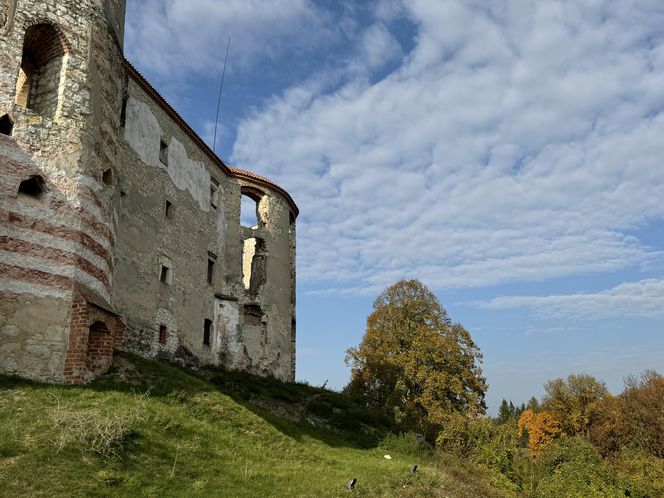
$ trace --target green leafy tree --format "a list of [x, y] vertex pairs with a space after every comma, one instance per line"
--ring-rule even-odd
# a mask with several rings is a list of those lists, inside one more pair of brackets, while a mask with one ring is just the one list
[[597, 412], [600, 401], [609, 395], [606, 385], [592, 376], [585, 374], [578, 375], [572, 374], [565, 380], [558, 378], [545, 383], [545, 393], [542, 404], [544, 409], [551, 412], [560, 423], [562, 431], [569, 435], [587, 434], [589, 425]]
[[348, 350], [346, 362], [352, 368], [351, 379], [345, 391], [368, 406], [386, 407], [393, 413], [395, 420], [405, 428], [426, 434], [432, 441], [436, 431], [445, 421], [449, 413], [476, 415], [485, 412], [484, 396], [487, 386], [480, 367], [481, 355], [469, 333], [461, 324], [452, 322], [434, 294], [416, 279], [398, 282], [387, 289], [374, 301], [372, 314], [367, 319], [366, 333], [359, 346]]

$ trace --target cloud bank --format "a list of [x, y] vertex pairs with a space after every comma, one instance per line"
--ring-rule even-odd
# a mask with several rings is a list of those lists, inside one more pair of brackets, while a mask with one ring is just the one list
[[[664, 219], [664, 91], [664, 5], [656, 1], [595, 2], [514, 0], [503, 2], [414, 0], [404, 3], [378, 2], [374, 23], [366, 28], [366, 45], [333, 77], [324, 69], [272, 99], [241, 123], [233, 155], [234, 162], [256, 169], [283, 184], [300, 205], [298, 278], [348, 292], [373, 293], [401, 277], [418, 277], [435, 288], [455, 288], [544, 279], [580, 273], [613, 271], [658, 259], [660, 255], [629, 234], [633, 230]], [[402, 9], [418, 27], [413, 50], [404, 55], [381, 19]], [[395, 57], [400, 61], [395, 69], [373, 81], [376, 67]]]
[[553, 317], [572, 317], [601, 318], [627, 316], [659, 317], [664, 316], [664, 280], [658, 279], [646, 279], [636, 282], [623, 283], [607, 290], [595, 293], [582, 293], [567, 295], [533, 296], [504, 296], [495, 298], [484, 305], [488, 308], [495, 309], [522, 308], [528, 308], [534, 311], [536, 315], [546, 318]]

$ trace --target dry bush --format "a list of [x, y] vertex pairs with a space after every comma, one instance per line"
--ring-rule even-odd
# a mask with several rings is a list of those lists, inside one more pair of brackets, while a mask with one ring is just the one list
[[61, 408], [59, 401], [56, 409], [51, 415], [51, 421], [56, 434], [54, 442], [59, 452], [66, 447], [76, 447], [83, 453], [95, 454], [105, 459], [120, 458], [126, 442], [130, 435], [134, 432], [136, 424], [143, 422], [145, 418], [146, 395], [138, 395], [136, 402], [122, 409], [109, 414], [99, 408], [89, 408], [78, 410]]

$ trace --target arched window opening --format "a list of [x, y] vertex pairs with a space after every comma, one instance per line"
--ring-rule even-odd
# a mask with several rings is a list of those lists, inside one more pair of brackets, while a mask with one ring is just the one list
[[45, 183], [42, 177], [38, 175], [35, 175], [21, 182], [18, 190], [19, 194], [24, 194], [31, 197], [39, 199], [46, 191]]
[[49, 24], [44, 23], [31, 26], [26, 30], [23, 48], [22, 60], [16, 90], [16, 104], [28, 108], [40, 115], [51, 118], [55, 117], [59, 106], [64, 63], [67, 50], [62, 38], [56, 29]]
[[9, 116], [9, 115], [6, 114], [1, 117], [0, 118], [0, 133], [6, 135], [11, 136], [13, 131], [13, 122]]
[[241, 200], [241, 225], [247, 227], [258, 227], [258, 202], [249, 197], [245, 195], [242, 195]]
[[264, 193], [258, 189], [251, 187], [242, 187], [241, 192], [241, 215], [240, 217], [241, 225], [246, 227], [257, 228], [262, 226], [265, 221], [261, 216], [259, 205], [264, 196]]
[[90, 332], [109, 333], [109, 330], [106, 325], [103, 321], [97, 321], [90, 325], [89, 330]]

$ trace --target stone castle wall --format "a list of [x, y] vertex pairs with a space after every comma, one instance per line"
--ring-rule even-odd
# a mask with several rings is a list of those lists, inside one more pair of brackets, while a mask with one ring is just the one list
[[[295, 373], [295, 220], [298, 210], [286, 192], [265, 179], [222, 163], [122, 56], [123, 2], [94, 0], [0, 1], [0, 115], [14, 124], [9, 136], [0, 137], [0, 371], [48, 381], [81, 383], [106, 370], [112, 350], [119, 348], [193, 364], [217, 364], [293, 380]], [[247, 195], [257, 201], [259, 220], [257, 227], [240, 226], [240, 196]]]

